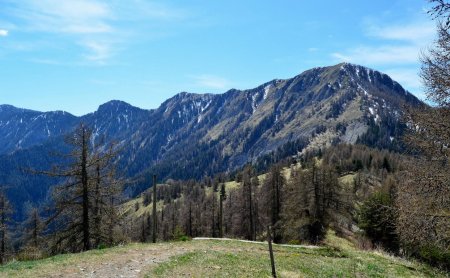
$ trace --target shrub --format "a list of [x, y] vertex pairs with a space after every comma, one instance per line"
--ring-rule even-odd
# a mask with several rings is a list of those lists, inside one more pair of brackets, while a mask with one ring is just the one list
[[184, 233], [184, 231], [180, 228], [182, 227], [177, 226], [174, 231], [173, 234], [173, 240], [178, 241], [187, 241], [191, 239]]
[[297, 239], [293, 239], [295, 240], [290, 240], [288, 243], [288, 244], [293, 245], [300, 245], [301, 243], [301, 241]]

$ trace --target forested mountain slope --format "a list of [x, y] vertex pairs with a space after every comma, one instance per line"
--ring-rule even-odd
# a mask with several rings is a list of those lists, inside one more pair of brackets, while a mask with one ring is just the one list
[[148, 187], [149, 179], [139, 179], [156, 172], [160, 179], [171, 178], [181, 179], [196, 178], [234, 170], [249, 162], [255, 162], [262, 157], [281, 150], [284, 156], [294, 154], [305, 148], [322, 148], [338, 142], [361, 143], [376, 147], [397, 150], [401, 147], [398, 139], [403, 129], [400, 119], [404, 105], [421, 105], [420, 101], [385, 74], [361, 66], [344, 63], [329, 67], [311, 69], [293, 78], [284, 80], [276, 79], [249, 90], [231, 90], [223, 94], [201, 94], [181, 93], [166, 101], [159, 108], [152, 110], [140, 109], [120, 101], [112, 101], [100, 106], [96, 112], [80, 117], [61, 112], [44, 113], [16, 108], [6, 105], [0, 106], [0, 183], [9, 188], [8, 193], [17, 208], [26, 201], [40, 203], [47, 197], [48, 190], [55, 181], [46, 177], [32, 176], [26, 169], [30, 168], [42, 170], [50, 168], [52, 164], [61, 163], [61, 158], [53, 156], [51, 152], [65, 152], [63, 138], [82, 121], [93, 130], [94, 136], [93, 144], [108, 144], [115, 141], [122, 150], [118, 159], [119, 170], [127, 177], [135, 178], [140, 181], [128, 192], [133, 195]]

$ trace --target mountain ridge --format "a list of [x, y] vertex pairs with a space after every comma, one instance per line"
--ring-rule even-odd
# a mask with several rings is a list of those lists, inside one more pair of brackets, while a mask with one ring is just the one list
[[[182, 92], [164, 101], [158, 108], [148, 110], [139, 108], [122, 101], [114, 100], [101, 105], [96, 111], [79, 117], [63, 112], [40, 112], [0, 105], [0, 173], [0, 184], [12, 184], [23, 189], [24, 200], [36, 201], [33, 192], [39, 190], [39, 203], [54, 183], [51, 179], [37, 179], [19, 171], [15, 165], [24, 164], [45, 169], [58, 162], [49, 156], [49, 152], [63, 148], [62, 138], [83, 121], [93, 130], [93, 144], [100, 143], [108, 144], [114, 141], [123, 150], [117, 162], [120, 169], [128, 178], [145, 177], [129, 194], [134, 195], [149, 186], [151, 173], [158, 173], [159, 178], [196, 179], [222, 172], [230, 172], [248, 163], [256, 163], [261, 158], [282, 150], [283, 155], [293, 155], [306, 150], [325, 148], [339, 142], [358, 143], [395, 150], [401, 148], [400, 139], [404, 127], [401, 121], [403, 105], [423, 105], [423, 103], [387, 75], [365, 67], [346, 63], [342, 63], [333, 66], [310, 69], [292, 78], [272, 80], [252, 89], [244, 90], [231, 89], [221, 94], [199, 94]], [[2, 112], [10, 109], [14, 112]]]
[[[57, 113], [68, 114], [78, 118], [82, 118], [99, 110], [103, 106], [107, 106], [115, 104], [124, 104], [131, 107], [136, 108], [143, 110], [150, 111], [156, 110], [160, 107], [166, 102], [172, 99], [187, 96], [209, 96], [230, 94], [253, 90], [278, 82], [294, 79], [302, 74], [312, 71], [341, 66], [340, 67], [348, 66], [361, 69], [364, 69], [360, 71], [372, 72], [374, 73], [376, 72], [381, 74], [390, 78], [388, 75], [381, 72], [377, 70], [364, 66], [347, 62], [343, 62], [332, 66], [316, 67], [306, 70], [299, 74], [291, 78], [282, 79], [280, 78], [273, 79], [258, 86], [253, 88], [247, 89], [242, 89], [232, 88], [222, 93], [199, 93], [183, 91], [176, 94], [164, 101], [156, 108], [148, 109], [133, 105], [123, 100], [117, 99], [112, 99], [106, 102], [99, 105], [97, 110], [78, 116], [70, 112], [63, 110], [53, 110], [45, 111], [30, 109], [23, 107], [18, 107], [13, 105], [7, 104], [0, 104], [0, 114], [4, 109], [19, 110], [23, 111], [41, 113]], [[396, 85], [401, 86], [396, 80], [392, 80]], [[412, 95], [409, 91], [405, 90], [405, 91]]]

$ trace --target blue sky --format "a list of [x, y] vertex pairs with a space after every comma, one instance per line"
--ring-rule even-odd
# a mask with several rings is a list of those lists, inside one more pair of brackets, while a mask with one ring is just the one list
[[435, 25], [426, 14], [427, 0], [334, 1], [284, 0], [280, 1], [248, 0], [190, 0], [147, 0], [0, 0], [0, 103], [43, 111], [64, 110], [79, 115], [95, 111], [100, 104], [113, 99], [120, 99], [142, 108], [157, 108], [163, 101], [181, 91], [201, 93], [222, 93], [231, 88], [245, 89], [254, 87], [272, 79], [292, 77], [311, 67], [332, 65], [344, 61], [364, 65], [387, 73], [412, 92], [421, 97], [422, 88], [417, 74], [420, 68], [419, 53], [432, 43], [435, 36]]

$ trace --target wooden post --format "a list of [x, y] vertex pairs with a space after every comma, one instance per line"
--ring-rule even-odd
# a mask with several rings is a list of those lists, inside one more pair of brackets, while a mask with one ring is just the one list
[[270, 259], [271, 263], [272, 277], [275, 278], [277, 277], [276, 274], [275, 264], [273, 252], [272, 245], [271, 227], [272, 226], [268, 226], [267, 231], [267, 238], [269, 246]]
[[222, 193], [220, 193], [219, 198], [219, 238], [222, 238], [223, 236], [223, 198]]
[[156, 205], [157, 200], [156, 181], [156, 175], [153, 175], [153, 199], [152, 197], [153, 205], [153, 227], [152, 242], [155, 243], [156, 243], [157, 224], [157, 220]]

